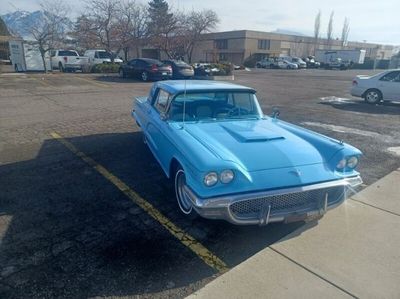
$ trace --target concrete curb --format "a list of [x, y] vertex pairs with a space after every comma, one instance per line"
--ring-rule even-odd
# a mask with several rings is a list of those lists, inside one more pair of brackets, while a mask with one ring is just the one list
[[187, 298], [297, 298], [347, 298], [351, 297], [372, 298], [400, 298], [399, 274], [400, 270], [400, 216], [395, 213], [400, 205], [400, 193], [395, 190], [400, 171], [395, 171], [363, 190], [321, 219], [316, 227], [314, 223], [309, 223], [233, 268]]

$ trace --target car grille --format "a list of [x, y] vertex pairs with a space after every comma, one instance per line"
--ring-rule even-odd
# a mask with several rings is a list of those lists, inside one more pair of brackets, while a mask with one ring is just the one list
[[236, 202], [230, 205], [230, 210], [233, 215], [238, 218], [258, 218], [262, 210], [271, 206], [270, 214], [272, 215], [284, 212], [291, 212], [304, 209], [318, 209], [324, 201], [326, 193], [328, 193], [328, 206], [340, 201], [343, 197], [344, 193], [344, 186], [336, 186], [327, 188], [305, 191], [275, 195], [251, 199]]

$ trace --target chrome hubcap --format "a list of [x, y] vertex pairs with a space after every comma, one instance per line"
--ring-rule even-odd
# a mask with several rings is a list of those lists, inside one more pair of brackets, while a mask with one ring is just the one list
[[176, 196], [178, 203], [179, 206], [181, 210], [184, 214], [190, 214], [192, 211], [192, 204], [188, 196], [184, 190], [184, 185], [185, 187], [186, 181], [184, 172], [181, 168], [176, 174], [175, 179], [175, 188]]
[[142, 77], [143, 81], [147, 81], [147, 75], [144, 71], [142, 74]]
[[378, 93], [376, 92], [369, 92], [366, 97], [367, 101], [370, 102], [376, 102], [379, 98]]

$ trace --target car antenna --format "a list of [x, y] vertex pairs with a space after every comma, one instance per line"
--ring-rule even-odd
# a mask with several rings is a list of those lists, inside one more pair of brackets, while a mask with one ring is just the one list
[[183, 120], [182, 129], [186, 128], [185, 127], [185, 122], [186, 106], [186, 78], [184, 81], [184, 94], [183, 109]]

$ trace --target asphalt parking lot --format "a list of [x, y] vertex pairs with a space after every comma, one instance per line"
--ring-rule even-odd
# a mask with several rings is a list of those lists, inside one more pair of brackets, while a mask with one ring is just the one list
[[[109, 76], [73, 73], [55, 74], [4, 74], [0, 78], [0, 298], [94, 298], [98, 297], [181, 298], [192, 293], [220, 274], [223, 269], [206, 263], [204, 258], [182, 234], [188, 233], [229, 269], [292, 232], [304, 223], [274, 224], [264, 227], [251, 226], [239, 227], [221, 221], [189, 220], [181, 216], [176, 205], [171, 185], [142, 141], [140, 130], [133, 122], [130, 115], [132, 97], [147, 94], [151, 84]], [[367, 186], [400, 167], [400, 157], [393, 148], [400, 147], [400, 104], [395, 103], [373, 106], [350, 96], [349, 91], [352, 78], [357, 74], [366, 74], [372, 71], [278, 70], [257, 69], [250, 72], [240, 71], [235, 74], [236, 83], [254, 87], [265, 114], [270, 114], [272, 107], [277, 106], [281, 112], [280, 118], [347, 142], [361, 149], [364, 155], [359, 169]], [[163, 215], [162, 219], [150, 210], [139, 207], [134, 198], [143, 199]], [[180, 229], [176, 236], [167, 227], [169, 222]], [[55, 132], [64, 137], [63, 142], [53, 136]]]

